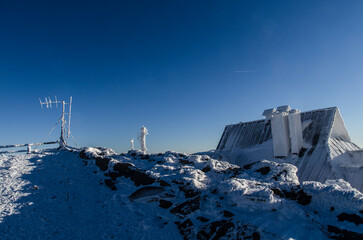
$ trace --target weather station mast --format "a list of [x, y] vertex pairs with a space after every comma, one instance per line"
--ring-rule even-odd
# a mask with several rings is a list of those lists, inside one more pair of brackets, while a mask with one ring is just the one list
[[[50, 97], [46, 97], [44, 103], [39, 97], [39, 101], [42, 109], [43, 109], [43, 104], [48, 109], [53, 109], [51, 108], [55, 105], [56, 108], [58, 108], [58, 104], [62, 104], [62, 115], [57, 124], [61, 121], [61, 134], [59, 140], [58, 139], [60, 149], [66, 149], [68, 148], [67, 141], [72, 135], [71, 134], [70, 128], [71, 124], [71, 113], [72, 99], [72, 95], [69, 99], [69, 103], [63, 100], [58, 100], [56, 96], [54, 102]], [[66, 111], [66, 106], [68, 106], [68, 111]], [[68, 116], [68, 121], [67, 123], [66, 116]]]

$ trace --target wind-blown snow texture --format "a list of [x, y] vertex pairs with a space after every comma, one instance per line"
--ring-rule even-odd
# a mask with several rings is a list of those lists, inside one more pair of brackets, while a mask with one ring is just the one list
[[36, 154], [9, 156], [0, 156], [0, 239], [248, 239], [363, 239], [363, 194], [352, 188], [343, 180], [329, 181], [324, 184], [316, 182], [305, 182], [300, 184], [296, 175], [297, 169], [294, 165], [265, 160], [240, 167], [224, 161], [215, 160], [206, 155], [189, 155], [172, 152], [146, 155], [136, 151], [118, 155], [106, 148], [87, 148], [80, 151], [50, 151]]

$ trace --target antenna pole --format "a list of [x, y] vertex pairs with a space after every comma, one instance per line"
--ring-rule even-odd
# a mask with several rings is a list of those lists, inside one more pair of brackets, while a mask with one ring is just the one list
[[70, 136], [70, 132], [71, 118], [71, 109], [72, 101], [72, 97], [70, 97], [69, 108], [68, 117], [69, 115], [68, 127], [68, 129], [67, 138], [71, 137]]
[[[63, 101], [59, 101], [55, 95], [55, 101], [52, 101], [50, 97], [46, 97], [44, 102], [43, 103], [39, 97], [39, 99], [42, 109], [44, 104], [49, 110], [50, 107], [51, 109], [53, 104], [55, 104], [57, 109], [58, 103], [61, 103], [62, 105], [61, 127], [61, 135], [59, 141], [58, 140], [61, 149], [63, 149], [67, 148], [67, 140], [71, 135], [70, 129], [71, 119], [71, 113], [72, 97], [70, 97], [69, 102]], [[69, 104], [68, 112], [66, 112], [66, 104]], [[68, 125], [67, 123], [65, 117], [68, 113]]]
[[61, 146], [65, 145], [64, 134], [65, 118], [64, 119], [65, 111], [65, 101], [62, 101], [62, 110], [61, 131], [60, 144]]

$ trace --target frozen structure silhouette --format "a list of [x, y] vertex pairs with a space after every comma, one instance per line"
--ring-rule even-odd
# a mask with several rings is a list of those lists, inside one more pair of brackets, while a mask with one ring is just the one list
[[268, 109], [263, 112], [265, 119], [228, 125], [225, 128], [222, 136], [215, 152], [220, 158], [241, 166], [259, 161], [265, 159], [271, 159], [278, 162], [282, 162], [291, 163], [298, 167], [297, 175], [301, 181], [315, 181], [324, 182], [330, 179], [343, 179], [362, 192], [363, 190], [363, 150], [351, 141], [338, 108], [334, 107], [304, 112], [300, 112], [297, 110], [291, 110], [289, 106], [282, 106], [275, 109]]
[[138, 139], [140, 143], [141, 149], [142, 152], [145, 153], [147, 152], [146, 141], [146, 135], [148, 135], [148, 131], [145, 126], [142, 126], [140, 130], [141, 130], [140, 135], [139, 133]]

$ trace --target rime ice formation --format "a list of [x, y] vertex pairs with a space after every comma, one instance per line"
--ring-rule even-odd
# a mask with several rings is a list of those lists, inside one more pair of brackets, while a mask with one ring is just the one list
[[131, 150], [134, 150], [134, 138], [132, 138], [131, 140], [130, 138]]
[[287, 106], [283, 106], [276, 109], [266, 109], [263, 114], [267, 119], [229, 125], [226, 126], [217, 148], [216, 152], [219, 157], [232, 163], [240, 166], [262, 160], [267, 159], [279, 162], [291, 163], [298, 167], [297, 175], [301, 181], [318, 181], [323, 183], [327, 180], [343, 179], [359, 190], [363, 192], [363, 150], [351, 141], [346, 129], [338, 108], [334, 107], [304, 112], [300, 112], [296, 110], [292, 110]]
[[141, 130], [139, 137], [140, 147], [141, 145], [141, 151], [145, 153], [147, 152], [146, 143], [146, 135], [148, 135], [148, 131], [145, 126], [142, 126], [140, 130]]

